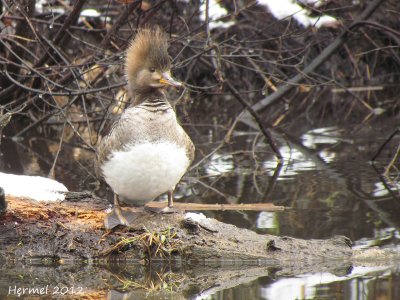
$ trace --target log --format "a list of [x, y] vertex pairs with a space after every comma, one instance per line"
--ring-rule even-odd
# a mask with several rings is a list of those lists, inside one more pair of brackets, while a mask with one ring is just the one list
[[[16, 258], [29, 259], [40, 257], [51, 257], [56, 260], [77, 259], [123, 259], [135, 260], [174, 259], [192, 263], [206, 260], [225, 261], [254, 261], [255, 264], [276, 262], [289, 259], [321, 259], [350, 257], [352, 252], [345, 238], [335, 238], [328, 240], [305, 240], [267, 235], [263, 235], [209, 218], [195, 220], [185, 217], [185, 213], [157, 214], [139, 211], [135, 224], [129, 228], [118, 227], [108, 232], [103, 225], [105, 210], [110, 206], [107, 201], [86, 196], [76, 199], [67, 196], [66, 201], [58, 202], [42, 203], [23, 198], [7, 196], [8, 207], [7, 212], [0, 218], [3, 246], [0, 250], [0, 255], [12, 259]], [[210, 207], [197, 204], [195, 209]], [[270, 204], [264, 207], [278, 209]], [[236, 209], [242, 205], [230, 206]], [[186, 207], [182, 203], [176, 206]], [[152, 204], [153, 207], [164, 204]], [[264, 205], [253, 205], [261, 207]]]

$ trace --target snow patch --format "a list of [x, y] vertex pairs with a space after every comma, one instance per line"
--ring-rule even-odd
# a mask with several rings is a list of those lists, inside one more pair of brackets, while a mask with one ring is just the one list
[[[228, 15], [228, 11], [223, 7], [221, 5], [218, 0], [209, 0], [209, 9], [208, 13], [209, 21], [209, 25], [210, 29], [213, 29], [218, 27], [227, 28], [233, 25], [235, 23], [232, 21], [220, 21], [219, 19], [227, 16]], [[200, 7], [200, 18], [202, 21], [206, 21], [206, 1], [203, 1]]]
[[84, 9], [83, 11], [82, 9], [80, 16], [83, 17], [91, 17], [96, 18], [94, 17], [99, 17], [101, 16], [100, 12], [96, 11], [98, 10], [92, 9]]
[[318, 28], [323, 27], [335, 27], [339, 25], [338, 20], [333, 17], [326, 15], [319, 16], [315, 17], [310, 17], [310, 11], [302, 7], [293, 0], [258, 0], [259, 4], [266, 6], [274, 17], [278, 19], [284, 19], [290, 17], [292, 17], [305, 28], [310, 26]]
[[190, 219], [196, 222], [200, 222], [199, 221], [207, 219], [207, 217], [202, 213], [197, 213], [189, 212], [185, 214], [184, 219], [187, 220], [185, 219]]
[[59, 201], [65, 199], [65, 192], [68, 192], [68, 189], [61, 183], [51, 179], [38, 176], [32, 176], [20, 175], [8, 174], [0, 172], [0, 185], [4, 190], [5, 194], [17, 197], [23, 197], [30, 198], [37, 201]]

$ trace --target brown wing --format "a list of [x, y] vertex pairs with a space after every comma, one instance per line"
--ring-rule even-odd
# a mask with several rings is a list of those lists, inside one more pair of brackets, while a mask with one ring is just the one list
[[195, 151], [195, 147], [192, 141], [188, 135], [186, 133], [186, 138], [187, 142], [189, 145], [186, 150], [186, 153], [189, 159], [191, 165], [192, 161], [193, 163]]
[[122, 140], [117, 138], [118, 132], [120, 131], [120, 127], [124, 125], [120, 115], [114, 118], [114, 122], [109, 122], [108, 126], [108, 130], [104, 130], [105, 134], [101, 139], [97, 147], [95, 163], [95, 173], [98, 178], [102, 178], [103, 176], [101, 169], [102, 165], [113, 149], [120, 149], [122, 146]]

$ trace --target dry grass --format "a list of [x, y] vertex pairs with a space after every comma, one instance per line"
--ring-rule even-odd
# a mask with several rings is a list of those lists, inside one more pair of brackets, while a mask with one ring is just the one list
[[164, 259], [170, 257], [172, 253], [180, 251], [180, 247], [182, 242], [177, 236], [176, 232], [170, 228], [164, 229], [166, 230], [152, 232], [146, 229], [143, 233], [139, 234], [132, 237], [121, 237], [121, 240], [112, 247], [104, 251], [100, 256], [106, 256], [112, 253], [123, 252], [130, 248], [135, 247], [142, 247], [148, 261], [150, 261], [153, 259], [160, 258]]

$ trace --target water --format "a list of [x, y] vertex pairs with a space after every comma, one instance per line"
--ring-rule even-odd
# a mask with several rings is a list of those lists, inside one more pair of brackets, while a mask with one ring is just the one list
[[[213, 203], [244, 203], [269, 202], [289, 208], [280, 212], [204, 212], [207, 216], [259, 232], [308, 239], [322, 239], [343, 234], [352, 240], [355, 249], [369, 249], [373, 247], [399, 252], [399, 228], [400, 218], [399, 181], [394, 171], [387, 177], [380, 176], [393, 156], [400, 139], [399, 134], [383, 150], [373, 165], [370, 161], [384, 141], [394, 130], [395, 124], [381, 124], [377, 123], [358, 129], [328, 126], [306, 130], [296, 138], [283, 139], [281, 134], [275, 133], [286, 162], [277, 169], [277, 162], [264, 140], [255, 132], [242, 132], [233, 137], [231, 143], [216, 151], [192, 170], [177, 192], [178, 201]], [[18, 297], [18, 288], [31, 287], [36, 294], [43, 293], [39, 298], [48, 299], [55, 297], [69, 299], [202, 299], [400, 299], [400, 273], [398, 261], [384, 260], [377, 262], [373, 258], [358, 263], [338, 262], [336, 269], [322, 265], [296, 266], [296, 261], [290, 266], [248, 266], [241, 263], [204, 264], [200, 266], [162, 263], [146, 266], [138, 264], [99, 263], [94, 261], [85, 261], [77, 263], [64, 262], [56, 264], [39, 262], [1, 262], [2, 270], [0, 276], [0, 299], [13, 299]], [[3, 140], [3, 170], [32, 174], [45, 173], [53, 163], [52, 156], [57, 150], [58, 141], [32, 139], [13, 143], [9, 140]], [[95, 180], [91, 172], [91, 154], [81, 149], [66, 145], [60, 155], [55, 174], [72, 190], [95, 189]], [[221, 135], [216, 128], [209, 127], [197, 141], [198, 161], [221, 143]]]

